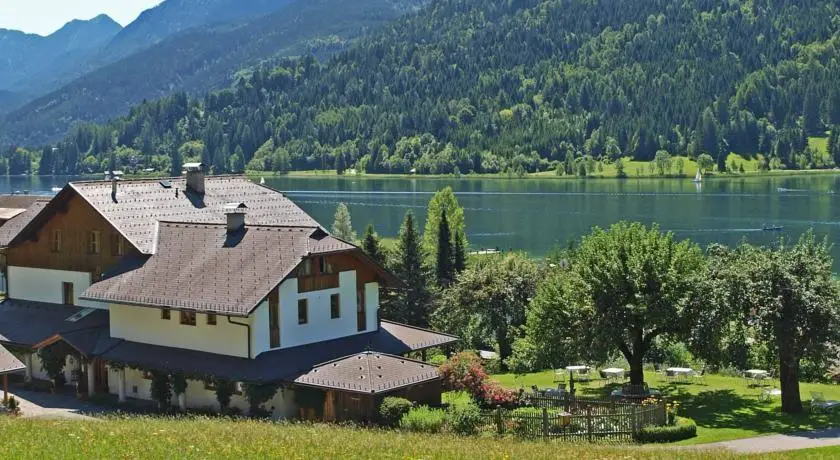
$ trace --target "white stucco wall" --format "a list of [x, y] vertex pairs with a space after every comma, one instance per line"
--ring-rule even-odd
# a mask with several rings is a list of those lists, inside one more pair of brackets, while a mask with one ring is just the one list
[[[195, 350], [234, 356], [247, 357], [247, 328], [229, 323], [226, 316], [217, 316], [217, 325], [207, 325], [207, 314], [197, 313], [196, 326], [180, 325], [180, 313], [174, 310], [170, 311], [170, 320], [161, 320], [161, 310], [155, 308], [141, 307], [112, 304], [110, 308], [110, 329], [112, 337], [125, 339], [130, 341]], [[233, 318], [233, 321], [248, 324], [249, 318]]]
[[365, 287], [366, 322], [367, 326], [366, 332], [370, 332], [375, 331], [378, 327], [378, 321], [377, 323], [379, 304], [379, 287], [378, 283], [367, 283]]
[[9, 266], [8, 273], [9, 297], [15, 299], [58, 304], [63, 303], [63, 282], [73, 282], [74, 304], [78, 306], [96, 308], [107, 309], [107, 305], [99, 302], [80, 300], [79, 296], [91, 285], [91, 274], [86, 272], [78, 272], [43, 269], [25, 267]]
[[[214, 391], [206, 390], [203, 382], [195, 380], [187, 380], [186, 403], [188, 409], [218, 411], [220, 407]], [[293, 418], [296, 414], [296, 408], [294, 404], [293, 391], [286, 389], [279, 389], [273, 398], [262, 406], [272, 412], [273, 418], [278, 419]], [[125, 393], [128, 398], [151, 400], [151, 380], [143, 379], [142, 372], [134, 369], [126, 368], [126, 384]], [[119, 395], [119, 371], [109, 368], [109, 392], [114, 395]], [[243, 414], [247, 414], [249, 405], [243, 395], [232, 395], [230, 405], [241, 410]], [[178, 406], [177, 398], [173, 393], [172, 406]]]
[[258, 306], [249, 318], [251, 326], [252, 342], [252, 354], [254, 358], [261, 353], [270, 350], [269, 316], [268, 301], [266, 300]]
[[[339, 288], [303, 293], [297, 292], [297, 279], [285, 280], [280, 286], [280, 338], [281, 348], [288, 348], [358, 334], [356, 308], [356, 271], [347, 271], [339, 274]], [[374, 282], [366, 287], [367, 319], [367, 332], [374, 331], [376, 326], [374, 305], [378, 305], [378, 288]], [[298, 299], [308, 299], [308, 324], [298, 324]], [[340, 295], [340, 318], [330, 318], [330, 296], [337, 293]], [[268, 328], [267, 315], [264, 327]], [[266, 351], [267, 347], [260, 350]]]

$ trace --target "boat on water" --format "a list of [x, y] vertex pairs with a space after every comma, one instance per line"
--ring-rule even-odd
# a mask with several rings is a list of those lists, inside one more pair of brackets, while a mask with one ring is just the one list
[[783, 226], [774, 225], [770, 225], [764, 224], [766, 225], [763, 225], [761, 230], [765, 232], [780, 232], [784, 230]]
[[59, 187], [52, 187], [51, 190], [53, 193], [57, 193], [61, 191], [63, 189]]
[[695, 183], [701, 183], [702, 181], [702, 175], [700, 171], [698, 170], [695, 177], [693, 181]]
[[261, 177], [260, 181], [260, 185], [265, 185], [266, 181], [265, 181], [264, 177]]

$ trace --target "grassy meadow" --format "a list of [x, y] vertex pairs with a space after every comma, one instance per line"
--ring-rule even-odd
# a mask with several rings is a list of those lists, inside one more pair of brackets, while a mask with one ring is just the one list
[[[108, 458], [236, 458], [331, 459], [366, 458], [389, 459], [462, 459], [467, 458], [500, 459], [609, 458], [642, 459], [679, 458], [685, 459], [788, 458], [785, 454], [753, 456], [740, 456], [718, 450], [640, 446], [600, 445], [522, 441], [511, 438], [462, 438], [446, 435], [426, 435], [370, 429], [325, 425], [276, 423], [241, 420], [194, 418], [113, 417], [92, 421], [28, 419], [1, 417], [0, 430], [4, 442], [0, 442], [0, 454], [5, 458], [28, 459], [59, 458], [75, 459]], [[838, 449], [816, 449], [799, 453], [796, 458], [829, 458], [837, 453]]]
[[[719, 375], [707, 375], [704, 383], [669, 383], [660, 375], [649, 372], [645, 375], [646, 382], [653, 388], [659, 389], [667, 399], [680, 402], [679, 415], [694, 419], [698, 426], [697, 437], [678, 444], [697, 444], [751, 437], [769, 434], [818, 429], [840, 425], [840, 410], [831, 415], [810, 414], [807, 406], [812, 391], [822, 392], [827, 399], [840, 400], [840, 385], [804, 383], [800, 385], [801, 396], [805, 407], [805, 413], [794, 416], [781, 413], [779, 397], [774, 398], [769, 401], [759, 401], [760, 388], [748, 386], [744, 378]], [[556, 387], [552, 370], [520, 376], [509, 374], [496, 375], [492, 377], [503, 385], [512, 388], [524, 387], [528, 389], [533, 385], [543, 388]], [[614, 387], [591, 383], [577, 387], [579, 395], [604, 396]], [[779, 389], [779, 381], [774, 381], [770, 385]]]

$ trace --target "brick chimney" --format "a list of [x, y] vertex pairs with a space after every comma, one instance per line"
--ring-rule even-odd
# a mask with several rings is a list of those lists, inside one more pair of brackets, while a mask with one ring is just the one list
[[227, 233], [230, 234], [236, 232], [245, 227], [245, 217], [248, 207], [243, 203], [228, 203], [224, 205], [224, 213], [227, 219]]
[[204, 177], [204, 164], [200, 163], [187, 163], [183, 165], [183, 167], [186, 173], [186, 187], [187, 189], [199, 194], [204, 194], [205, 190]]

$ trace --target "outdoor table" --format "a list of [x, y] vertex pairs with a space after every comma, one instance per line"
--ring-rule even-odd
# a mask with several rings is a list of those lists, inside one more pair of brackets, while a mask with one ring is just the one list
[[620, 368], [608, 368], [601, 371], [607, 378], [614, 379], [619, 379], [624, 378], [625, 370]]
[[750, 379], [756, 382], [765, 379], [769, 378], [769, 372], [765, 370], [755, 369], [752, 369], [745, 371], [745, 379]]
[[686, 378], [691, 375], [694, 371], [690, 368], [679, 368], [674, 367], [666, 369], [666, 372], [670, 372], [674, 374], [675, 377], [681, 377]]
[[568, 366], [567, 365], [566, 370], [570, 372], [588, 372], [590, 368], [589, 366], [581, 365], [575, 365], [573, 366]]

